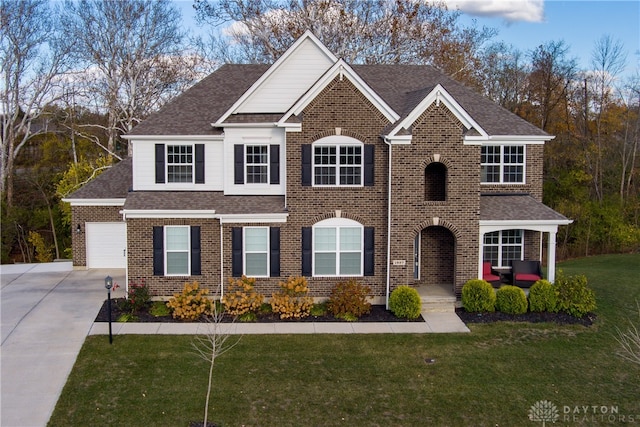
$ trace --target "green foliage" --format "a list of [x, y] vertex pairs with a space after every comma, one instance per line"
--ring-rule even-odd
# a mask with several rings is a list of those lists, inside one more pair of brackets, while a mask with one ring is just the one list
[[143, 279], [138, 283], [134, 282], [130, 282], [128, 287], [127, 298], [120, 302], [120, 309], [123, 311], [127, 311], [133, 313], [137, 312], [146, 307], [150, 300], [151, 296], [149, 289]]
[[372, 288], [362, 284], [353, 279], [346, 282], [341, 282], [335, 285], [327, 302], [327, 310], [338, 318], [343, 318], [347, 317], [356, 319], [365, 314], [369, 313], [371, 309], [371, 303], [367, 300]]
[[151, 307], [149, 311], [150, 314], [155, 317], [162, 317], [167, 316], [171, 313], [169, 309], [164, 301], [156, 301], [154, 302], [153, 302]]
[[262, 303], [259, 309], [259, 313], [264, 314], [271, 314], [273, 311], [272, 307], [270, 303]]
[[257, 320], [257, 316], [255, 312], [250, 311], [246, 312], [245, 312], [238, 316], [238, 320], [241, 322], [254, 322]]
[[29, 231], [28, 236], [28, 241], [34, 248], [36, 253], [35, 258], [37, 262], [44, 263], [53, 261], [53, 247], [45, 241], [41, 234], [33, 231]]
[[524, 292], [520, 287], [508, 285], [504, 285], [496, 291], [496, 301], [495, 306], [498, 311], [509, 314], [523, 314], [527, 312], [527, 298]]
[[208, 289], [200, 289], [197, 281], [185, 283], [182, 293], [176, 293], [167, 303], [168, 308], [170, 309], [174, 318], [185, 320], [197, 320], [204, 315], [211, 315], [214, 306], [212, 300], [207, 297]]
[[139, 320], [138, 316], [137, 316], [132, 313], [124, 313], [120, 315], [116, 321], [122, 323], [132, 322], [136, 322]]
[[490, 283], [480, 279], [473, 279], [468, 281], [463, 285], [462, 292], [462, 304], [466, 311], [471, 312], [491, 312], [495, 311], [496, 294]]
[[549, 312], [553, 313], [557, 312], [557, 296], [556, 291], [552, 284], [546, 280], [542, 279], [535, 282], [530, 289], [528, 298], [529, 302], [529, 308], [531, 312]]
[[310, 316], [317, 317], [321, 317], [326, 315], [328, 311], [326, 303], [314, 303], [310, 310]]
[[580, 318], [586, 314], [592, 312], [596, 309], [596, 301], [594, 291], [588, 287], [586, 276], [582, 275], [567, 276], [560, 270], [554, 284], [558, 297], [558, 302], [557, 306], [560, 311], [565, 312], [573, 316]]
[[402, 285], [395, 288], [392, 292], [389, 298], [389, 309], [397, 318], [415, 319], [419, 317], [421, 310], [421, 299], [416, 289], [406, 285]]
[[249, 278], [244, 275], [240, 278], [236, 279], [230, 278], [228, 287], [222, 300], [224, 304], [226, 312], [233, 316], [241, 316], [247, 313], [253, 312], [254, 313], [259, 310], [265, 297], [254, 290], [256, 278]]
[[309, 316], [310, 310], [313, 305], [313, 299], [308, 296], [308, 287], [306, 278], [302, 277], [289, 277], [287, 281], [278, 283], [281, 289], [279, 292], [272, 294], [271, 303], [273, 312], [279, 314], [281, 319], [296, 318], [303, 318]]

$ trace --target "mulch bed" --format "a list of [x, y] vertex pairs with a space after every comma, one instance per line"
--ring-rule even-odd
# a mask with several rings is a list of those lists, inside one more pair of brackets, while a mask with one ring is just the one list
[[474, 323], [491, 323], [501, 321], [520, 322], [539, 323], [574, 324], [579, 324], [585, 326], [591, 326], [595, 321], [597, 316], [593, 313], [589, 313], [582, 318], [578, 318], [565, 313], [551, 313], [547, 312], [539, 313], [534, 313], [530, 312], [519, 315], [511, 315], [500, 312], [486, 313], [470, 313], [461, 308], [457, 308], [456, 313], [462, 320], [465, 324]]
[[[384, 305], [372, 305], [370, 313], [359, 318], [356, 322], [425, 322], [421, 315], [418, 319], [411, 320], [400, 319], [387, 310]], [[280, 319], [278, 314], [259, 314], [257, 318], [256, 322], [261, 323], [284, 322], [346, 322], [345, 320], [336, 318], [329, 314], [324, 316], [310, 316], [300, 319]], [[145, 310], [142, 310], [134, 314], [137, 318], [136, 322], [160, 322], [183, 323], [189, 323], [189, 321], [174, 319], [171, 315], [155, 317]], [[118, 302], [123, 299], [119, 298], [111, 300], [111, 318], [114, 323], [124, 312], [120, 310]], [[108, 304], [105, 300], [95, 320], [97, 322], [108, 322]], [[225, 316], [222, 322], [232, 322], [233, 318], [230, 316]]]

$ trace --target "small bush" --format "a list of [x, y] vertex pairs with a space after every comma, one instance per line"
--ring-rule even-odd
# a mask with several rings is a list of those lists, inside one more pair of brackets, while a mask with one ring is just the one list
[[527, 307], [528, 307], [526, 294], [524, 292], [520, 287], [508, 285], [506, 285], [499, 288], [496, 292], [496, 301], [495, 306], [498, 311], [509, 314], [523, 314], [527, 312]]
[[321, 317], [326, 315], [328, 310], [327, 309], [327, 304], [325, 303], [316, 303], [315, 305], [314, 303], [310, 310], [310, 315], [314, 317]]
[[313, 305], [313, 299], [307, 295], [308, 289], [306, 278], [302, 277], [291, 277], [285, 282], [280, 282], [279, 284], [281, 291], [273, 294], [271, 300], [271, 304], [273, 312], [279, 314], [281, 319], [296, 318], [303, 318], [309, 316], [310, 309]]
[[167, 316], [171, 313], [165, 302], [161, 301], [155, 301], [152, 305], [149, 311], [150, 314], [155, 317], [160, 317]]
[[186, 320], [197, 320], [203, 315], [211, 315], [213, 308], [213, 302], [207, 297], [208, 289], [200, 289], [196, 280], [192, 283], [186, 282], [182, 293], [177, 293], [167, 302], [167, 306], [171, 311], [174, 318]]
[[401, 285], [394, 289], [391, 294], [389, 300], [389, 309], [397, 318], [415, 319], [420, 316], [421, 308], [421, 299], [416, 289], [406, 285]]
[[254, 290], [255, 282], [256, 278], [249, 278], [243, 275], [241, 278], [237, 279], [230, 278], [228, 287], [222, 300], [224, 304], [227, 313], [234, 316], [240, 316], [250, 312], [254, 313], [259, 310], [265, 297]]
[[123, 313], [118, 317], [117, 322], [123, 323], [132, 322], [136, 322], [140, 319], [137, 316], [131, 313]]
[[465, 283], [462, 289], [462, 304], [466, 311], [471, 312], [491, 312], [495, 311], [496, 294], [491, 284], [481, 279], [472, 279]]
[[151, 299], [151, 295], [147, 286], [143, 279], [138, 283], [134, 282], [130, 282], [128, 287], [127, 298], [121, 301], [120, 306], [121, 310], [133, 313], [137, 312], [146, 307]]
[[579, 318], [583, 317], [586, 313], [593, 312], [596, 308], [596, 301], [594, 291], [587, 286], [587, 279], [585, 275], [566, 276], [560, 272], [554, 284], [558, 298], [557, 304], [558, 310]]
[[529, 308], [531, 312], [548, 312], [553, 313], [557, 312], [557, 296], [556, 291], [552, 284], [546, 280], [537, 280], [530, 289], [528, 298], [529, 302]]
[[255, 312], [248, 311], [238, 316], [238, 320], [241, 322], [254, 322], [257, 320], [257, 316]]
[[345, 316], [357, 319], [363, 315], [368, 314], [371, 310], [371, 303], [367, 300], [372, 288], [362, 284], [353, 279], [346, 282], [340, 282], [333, 288], [327, 304], [328, 311], [338, 318], [345, 318]]

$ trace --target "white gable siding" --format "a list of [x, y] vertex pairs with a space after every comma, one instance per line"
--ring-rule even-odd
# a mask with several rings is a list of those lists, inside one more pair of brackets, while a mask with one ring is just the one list
[[292, 106], [294, 102], [312, 86], [318, 78], [328, 70], [333, 64], [332, 60], [312, 41], [307, 39], [275, 70], [247, 99], [238, 109], [237, 113], [284, 113]]
[[[224, 191], [225, 195], [284, 195], [286, 187], [286, 177], [285, 156], [286, 152], [285, 143], [285, 130], [282, 128], [271, 128], [252, 128], [248, 129], [230, 128], [225, 128], [224, 161]], [[244, 145], [279, 145], [280, 159], [280, 184], [235, 184], [234, 173], [234, 146], [239, 144]]]
[[[223, 141], [214, 141], [179, 139], [163, 139], [155, 140], [133, 140], [133, 191], [155, 191], [166, 190], [193, 191], [223, 191]], [[155, 143], [168, 144], [205, 144], [205, 184], [168, 183], [160, 184], [155, 183]]]

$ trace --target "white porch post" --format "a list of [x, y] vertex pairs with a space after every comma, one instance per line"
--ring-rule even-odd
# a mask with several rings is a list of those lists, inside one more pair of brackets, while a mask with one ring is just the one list
[[553, 283], [555, 280], [555, 275], [556, 253], [556, 235], [557, 231], [550, 231], [548, 240], [547, 267], [547, 278], [549, 282]]

